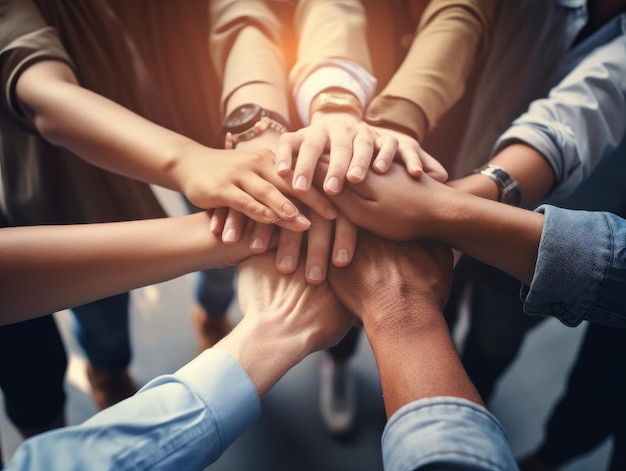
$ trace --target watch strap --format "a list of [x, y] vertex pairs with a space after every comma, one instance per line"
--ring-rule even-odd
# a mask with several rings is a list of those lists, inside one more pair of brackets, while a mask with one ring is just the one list
[[499, 190], [499, 201], [508, 204], [515, 206], [520, 206], [522, 201], [522, 189], [520, 183], [511, 177], [503, 168], [496, 165], [488, 164], [474, 170], [474, 173], [478, 173], [487, 176], [496, 182]]
[[361, 119], [363, 115], [363, 111], [361, 103], [355, 95], [346, 91], [331, 91], [325, 90], [316, 95], [311, 103], [309, 116], [321, 111], [330, 112], [344, 112], [348, 111], [354, 113]]

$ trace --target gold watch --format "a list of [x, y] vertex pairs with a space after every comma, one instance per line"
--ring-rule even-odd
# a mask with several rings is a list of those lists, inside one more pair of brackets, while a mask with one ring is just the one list
[[326, 90], [319, 93], [313, 100], [310, 107], [310, 116], [320, 111], [329, 112], [335, 111], [344, 112], [348, 111], [354, 113], [361, 119], [363, 115], [363, 111], [360, 102], [355, 95], [349, 92], [345, 91]]

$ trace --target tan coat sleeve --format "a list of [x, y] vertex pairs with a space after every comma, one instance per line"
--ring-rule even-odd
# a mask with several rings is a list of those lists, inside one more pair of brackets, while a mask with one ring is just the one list
[[287, 88], [287, 72], [288, 68], [286, 52], [289, 46], [289, 26], [293, 12], [292, 2], [277, 0], [209, 0], [209, 13], [211, 25], [209, 47], [214, 67], [222, 85], [221, 106], [223, 112], [230, 96], [240, 88], [260, 83], [270, 86], [274, 92], [258, 97], [258, 104], [279, 113], [284, 116], [288, 116]]
[[485, 55], [489, 46], [498, 0], [431, 0], [422, 15], [411, 46], [404, 61], [388, 83], [367, 109], [366, 118], [368, 122], [402, 130], [421, 140], [437, 123], [441, 116], [453, 106], [463, 95], [466, 82]]
[[355, 62], [372, 74], [372, 67], [367, 42], [367, 19], [365, 11], [360, 1], [356, 0], [299, 0], [294, 17], [295, 33], [298, 39], [297, 60], [289, 75], [289, 81], [292, 86], [300, 82], [328, 59], [345, 59]]

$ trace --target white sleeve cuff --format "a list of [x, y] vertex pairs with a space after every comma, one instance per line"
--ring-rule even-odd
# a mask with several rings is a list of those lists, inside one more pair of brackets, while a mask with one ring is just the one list
[[309, 124], [309, 112], [313, 98], [322, 91], [329, 88], [341, 88], [349, 91], [357, 97], [364, 111], [372, 98], [376, 88], [377, 82], [376, 78], [361, 66], [351, 61], [340, 59], [329, 59], [322, 64], [301, 82], [294, 87], [293, 95], [300, 120], [305, 127]]

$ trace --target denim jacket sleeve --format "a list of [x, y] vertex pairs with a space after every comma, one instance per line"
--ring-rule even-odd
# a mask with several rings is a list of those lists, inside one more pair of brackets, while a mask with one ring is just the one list
[[464, 399], [453, 397], [433, 397], [412, 402], [399, 409], [390, 419], [385, 428], [382, 439], [383, 462], [385, 471], [411, 471], [424, 468], [431, 470], [516, 471], [518, 467], [507, 437], [502, 427], [496, 418], [483, 407]]
[[523, 286], [521, 292], [525, 312], [532, 315], [552, 315], [568, 326], [575, 326], [585, 320], [613, 327], [626, 327], [626, 231], [626, 221], [612, 213], [562, 209], [544, 204], [536, 210], [545, 214], [545, 218], [534, 275], [530, 286]]
[[622, 33], [610, 42], [593, 50], [578, 66], [553, 88], [547, 98], [534, 101], [527, 112], [514, 121], [512, 125], [496, 142], [495, 153], [513, 142], [523, 142], [538, 150], [549, 162], [556, 177], [556, 186], [550, 198], [560, 198], [570, 195], [590, 174], [602, 158], [614, 151], [626, 133], [626, 34]]
[[245, 372], [233, 358], [218, 349], [209, 349], [173, 375], [162, 376], [150, 382], [135, 395], [97, 414], [82, 424], [48, 432], [25, 441], [18, 449], [6, 468], [8, 471], [41, 469], [60, 470], [198, 470], [203, 469], [218, 458], [230, 444], [256, 420], [260, 413], [260, 402], [254, 386]]

